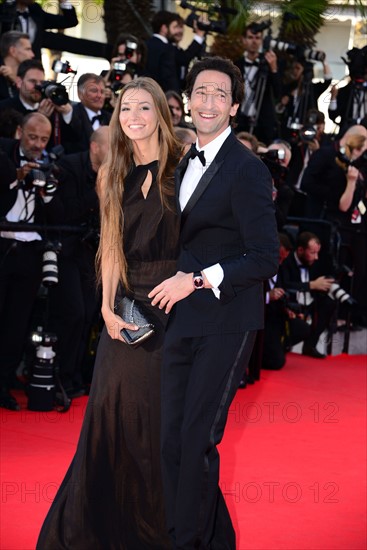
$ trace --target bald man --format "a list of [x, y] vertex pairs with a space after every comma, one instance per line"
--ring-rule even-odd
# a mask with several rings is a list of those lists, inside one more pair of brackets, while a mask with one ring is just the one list
[[66, 155], [60, 161], [60, 197], [65, 207], [65, 216], [64, 220], [66, 224], [83, 228], [83, 234], [62, 236], [62, 249], [59, 255], [59, 284], [50, 290], [50, 326], [58, 337], [58, 343], [60, 374], [65, 390], [70, 398], [84, 394], [84, 385], [91, 380], [91, 367], [88, 363], [87, 350], [91, 326], [99, 306], [95, 288], [94, 267], [95, 255], [99, 238], [99, 204], [96, 188], [97, 171], [107, 156], [109, 141], [109, 126], [100, 126], [90, 137], [89, 151]]
[[[15, 380], [15, 372], [21, 360], [28, 332], [31, 313], [41, 280], [42, 270], [42, 256], [44, 248], [42, 232], [38, 231], [19, 232], [11, 230], [0, 232], [0, 406], [13, 410], [19, 410], [19, 405], [10, 392]], [[46, 149], [51, 133], [51, 125], [47, 117], [38, 113], [31, 113], [24, 118], [21, 128], [20, 140], [1, 140], [0, 145], [16, 167], [16, 179], [10, 183], [4, 184], [7, 178], [0, 178], [0, 217], [10, 222], [21, 222], [29, 224], [46, 224], [59, 223], [62, 218], [62, 206], [58, 198], [46, 194], [43, 189], [34, 184], [35, 178], [32, 170], [39, 168], [41, 163], [49, 161]]]

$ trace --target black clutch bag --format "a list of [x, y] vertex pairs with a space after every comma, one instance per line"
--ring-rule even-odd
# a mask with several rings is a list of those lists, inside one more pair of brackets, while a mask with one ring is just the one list
[[150, 318], [149, 312], [142, 303], [125, 296], [115, 305], [115, 313], [121, 317], [126, 322], [139, 326], [139, 329], [135, 331], [124, 328], [119, 332], [127, 344], [133, 347], [136, 347], [153, 335], [155, 331], [155, 327]]

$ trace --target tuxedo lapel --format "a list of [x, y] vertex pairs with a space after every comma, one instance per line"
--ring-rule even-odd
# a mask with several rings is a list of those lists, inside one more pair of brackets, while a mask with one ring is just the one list
[[182, 158], [175, 171], [175, 188], [177, 208], [178, 213], [181, 213], [181, 210], [179, 200], [179, 196], [181, 183], [187, 168], [188, 162], [190, 158], [190, 152], [189, 150], [183, 158]]
[[[224, 142], [217, 154], [215, 158], [210, 164], [208, 168], [204, 173], [197, 185], [197, 186], [181, 214], [181, 226], [185, 222], [187, 217], [210, 183], [213, 178], [221, 167], [224, 161], [226, 154], [230, 151], [233, 141], [237, 139], [232, 132], [231, 133]], [[179, 188], [190, 157], [190, 152], [183, 159], [177, 169], [178, 174], [177, 174], [180, 179], [179, 185], [176, 185], [176, 190], [179, 195]]]
[[215, 174], [217, 173], [223, 162], [224, 161], [218, 161], [214, 160], [203, 174], [190, 198], [188, 202], [183, 210], [181, 214], [181, 225], [184, 224], [190, 212], [204, 192], [208, 186]]

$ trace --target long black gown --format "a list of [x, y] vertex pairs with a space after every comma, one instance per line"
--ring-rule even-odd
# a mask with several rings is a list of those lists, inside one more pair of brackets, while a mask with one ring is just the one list
[[[123, 204], [124, 214], [124, 248], [129, 268], [129, 279], [135, 297], [146, 303], [156, 317], [157, 333], [138, 348], [134, 349], [119, 341], [111, 339], [105, 328], [101, 335], [88, 405], [76, 453], [42, 527], [36, 550], [163, 550], [170, 547], [165, 527], [160, 465], [160, 369], [163, 334], [167, 316], [161, 311], [151, 306], [146, 294], [158, 283], [175, 273], [175, 260], [177, 252], [178, 222], [174, 209], [162, 209], [156, 180], [157, 161], [148, 165], [135, 167], [126, 180]], [[145, 200], [140, 187], [145, 179], [148, 169], [153, 173], [153, 181]]]

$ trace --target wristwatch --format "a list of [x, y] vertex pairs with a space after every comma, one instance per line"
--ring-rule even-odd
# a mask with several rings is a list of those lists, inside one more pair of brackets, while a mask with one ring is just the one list
[[193, 285], [195, 290], [204, 288], [204, 279], [202, 273], [199, 271], [197, 271], [193, 273]]

